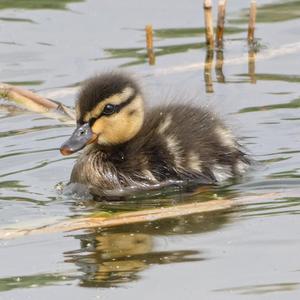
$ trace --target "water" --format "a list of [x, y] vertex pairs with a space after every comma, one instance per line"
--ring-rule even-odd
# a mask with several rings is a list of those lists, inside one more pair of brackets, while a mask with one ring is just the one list
[[[159, 104], [160, 96], [191, 98], [218, 111], [226, 120], [258, 163], [244, 178], [226, 183], [217, 189], [192, 195], [177, 193], [168, 196], [159, 194], [141, 202], [132, 200], [127, 203], [83, 203], [71, 197], [61, 196], [55, 187], [61, 182], [66, 183], [76, 156], [63, 158], [57, 149], [72, 131], [72, 127], [45, 116], [3, 107], [1, 101], [0, 120], [1, 124], [0, 187], [0, 228], [29, 225], [33, 227], [76, 216], [140, 209], [181, 202], [190, 203], [211, 199], [216, 195], [237, 199], [237, 205], [227, 210], [100, 230], [92, 229], [73, 232], [35, 235], [0, 241], [0, 299], [118, 299], [126, 297], [132, 299], [200, 299], [296, 299], [300, 293], [298, 252], [300, 247], [298, 226], [300, 170], [299, 65], [299, 16], [300, 1], [259, 1], [257, 28], [256, 32], [258, 53], [254, 64], [248, 66], [248, 47], [245, 39], [247, 22], [245, 13], [250, 1], [236, 1], [228, 5], [228, 32], [225, 39], [223, 74], [211, 71], [212, 85], [205, 85], [204, 66], [206, 55], [203, 32], [202, 2], [196, 1], [154, 1], [147, 3], [136, 1], [2, 1], [0, 5], [0, 81], [21, 85], [69, 105], [73, 105], [78, 83], [94, 73], [122, 66], [140, 77], [151, 105]], [[151, 22], [156, 30], [156, 65], [149, 67], [144, 46], [144, 26]], [[244, 202], [239, 200], [250, 194], [269, 194]], [[208, 87], [214, 93], [206, 93]]]

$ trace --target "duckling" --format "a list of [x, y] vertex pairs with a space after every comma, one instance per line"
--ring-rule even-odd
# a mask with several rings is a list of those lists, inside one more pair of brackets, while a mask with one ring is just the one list
[[71, 174], [70, 183], [78, 183], [87, 186], [93, 195], [107, 195], [116, 191], [120, 192], [160, 187], [169, 184], [190, 182], [202, 184], [215, 184], [227, 178], [241, 174], [249, 164], [249, 159], [224, 123], [212, 112], [205, 108], [201, 108], [194, 105], [175, 104], [163, 105], [145, 111], [143, 94], [138, 84], [128, 74], [118, 72], [101, 74], [90, 78], [83, 85], [79, 93], [76, 103], [76, 111], [77, 127], [69, 139], [61, 146], [60, 150], [63, 155], [69, 155], [84, 148], [83, 152], [76, 161]]

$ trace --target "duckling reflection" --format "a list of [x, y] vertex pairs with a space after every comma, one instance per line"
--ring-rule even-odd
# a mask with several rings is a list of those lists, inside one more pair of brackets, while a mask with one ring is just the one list
[[75, 238], [80, 240], [80, 249], [71, 251], [65, 253], [66, 262], [75, 264], [83, 274], [78, 277], [81, 286], [90, 287], [109, 287], [140, 279], [141, 272], [154, 265], [199, 261], [207, 259], [203, 251], [194, 249], [170, 250], [160, 250], [156, 242], [159, 240], [161, 235], [178, 235], [205, 232], [218, 229], [228, 221], [228, 217], [223, 213], [219, 212], [188, 216], [159, 221], [151, 223], [126, 225], [120, 227], [108, 229], [102, 232], [94, 230], [82, 235], [74, 235]]

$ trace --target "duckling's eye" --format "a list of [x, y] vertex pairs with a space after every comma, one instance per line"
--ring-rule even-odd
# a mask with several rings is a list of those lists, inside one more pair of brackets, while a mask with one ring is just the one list
[[102, 112], [103, 115], [109, 115], [113, 114], [116, 110], [116, 106], [111, 104], [107, 104], [104, 108]]

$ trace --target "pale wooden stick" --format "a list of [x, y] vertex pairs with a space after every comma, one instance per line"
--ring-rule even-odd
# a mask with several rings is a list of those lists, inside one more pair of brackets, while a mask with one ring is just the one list
[[153, 45], [153, 29], [151, 24], [149, 24], [145, 27], [146, 37], [146, 41], [147, 53], [149, 65], [154, 65], [155, 63], [155, 55]]
[[212, 11], [212, 7], [211, 0], [204, 0], [204, 6], [203, 4], [204, 10], [205, 29], [206, 41], [206, 43], [208, 47], [212, 49], [214, 46], [214, 39], [213, 24]]
[[249, 43], [253, 43], [254, 39], [254, 35], [256, 19], [256, 0], [251, 0], [250, 11], [249, 16], [248, 33], [248, 41]]
[[225, 22], [225, 12], [227, 0], [219, 0], [218, 7], [218, 14], [217, 25], [216, 40], [216, 44], [218, 48], [222, 47], [223, 45], [224, 26]]

